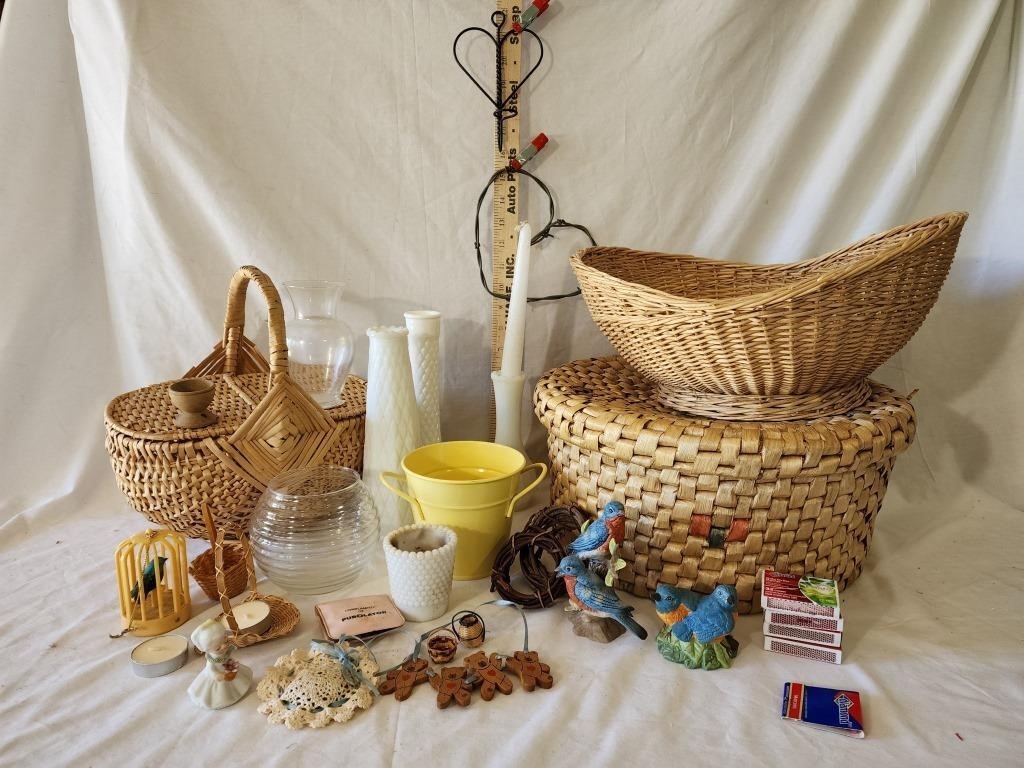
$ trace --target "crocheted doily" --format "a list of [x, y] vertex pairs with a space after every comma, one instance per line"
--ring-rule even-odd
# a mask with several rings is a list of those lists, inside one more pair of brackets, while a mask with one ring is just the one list
[[[270, 723], [283, 723], [290, 729], [323, 727], [333, 722], [345, 722], [352, 718], [357, 710], [369, 708], [373, 702], [373, 694], [366, 684], [354, 684], [337, 659], [320, 651], [299, 648], [278, 659], [258, 684], [257, 695], [263, 702], [257, 711], [266, 715]], [[365, 680], [373, 681], [379, 668], [370, 654], [361, 648], [347, 649], [349, 657], [359, 660], [357, 666]]]

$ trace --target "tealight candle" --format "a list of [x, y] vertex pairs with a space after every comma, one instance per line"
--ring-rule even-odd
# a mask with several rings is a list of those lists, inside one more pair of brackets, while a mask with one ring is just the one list
[[[273, 624], [270, 612], [270, 607], [266, 602], [259, 600], [252, 600], [241, 603], [231, 609], [238, 627], [239, 633], [244, 634], [250, 633], [260, 635], [264, 634]], [[222, 624], [230, 631], [230, 627], [226, 615], [221, 620]]]
[[133, 648], [130, 659], [133, 671], [140, 677], [151, 678], [169, 674], [184, 665], [188, 655], [188, 639], [181, 635], [172, 634], [153, 638], [139, 644]]

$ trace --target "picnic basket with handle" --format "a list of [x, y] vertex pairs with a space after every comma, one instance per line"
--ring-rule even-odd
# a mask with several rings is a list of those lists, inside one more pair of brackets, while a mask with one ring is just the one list
[[[291, 468], [330, 463], [361, 470], [365, 414], [366, 381], [352, 375], [347, 378], [340, 405], [324, 410], [289, 376], [284, 316], [279, 294], [268, 276], [254, 266], [243, 266], [235, 273], [229, 288], [223, 336], [211, 354], [186, 374], [185, 378], [204, 377], [214, 384], [214, 398], [208, 410], [219, 417], [213, 425], [199, 428], [182, 428], [175, 425], [176, 409], [168, 397], [169, 381], [119, 395], [109, 403], [105, 411], [106, 445], [118, 484], [131, 506], [153, 522], [198, 538], [206, 534], [201, 508], [208, 504], [218, 528], [245, 530], [254, 505], [271, 478]], [[250, 281], [256, 282], [267, 303], [270, 344], [269, 364], [243, 334], [246, 290]]]
[[952, 212], [893, 229], [817, 258], [797, 263], [756, 265], [613, 247], [587, 248], [572, 256], [572, 264], [591, 315], [622, 357], [654, 386], [659, 402], [683, 412], [711, 417], [744, 420], [807, 418], [844, 412], [865, 402], [872, 391], [865, 378], [909, 341], [933, 305], [948, 272], [967, 214]]

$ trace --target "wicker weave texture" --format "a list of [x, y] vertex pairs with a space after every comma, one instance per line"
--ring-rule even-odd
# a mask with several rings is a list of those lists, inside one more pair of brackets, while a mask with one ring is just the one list
[[684, 417], [656, 402], [652, 386], [617, 358], [576, 361], [548, 372], [537, 384], [534, 400], [537, 415], [547, 430], [554, 504], [577, 504], [592, 514], [612, 498], [624, 503], [627, 514], [626, 541], [620, 551], [628, 566], [618, 573], [618, 587], [647, 597], [659, 582], [707, 592], [719, 583], [735, 585], [743, 614], [760, 610], [757, 576], [762, 568], [838, 579], [841, 589], [859, 576], [895, 457], [909, 446], [915, 434], [914, 410], [907, 399], [873, 382], [868, 402], [848, 415], [798, 422], [737, 423]]
[[[247, 564], [245, 560], [245, 550], [241, 544], [234, 542], [222, 542], [223, 578], [223, 592], [229, 598], [236, 597], [246, 589], [248, 581]], [[189, 572], [205, 594], [212, 600], [219, 600], [221, 586], [218, 585], [214, 550], [212, 546], [192, 560], [189, 567]]]
[[842, 412], [857, 405], [856, 396], [867, 396], [861, 381], [911, 339], [933, 305], [950, 267], [967, 214], [949, 213], [885, 232], [824, 256], [793, 264], [753, 265], [607, 247], [584, 249], [571, 259], [591, 315], [622, 357], [657, 386], [655, 393], [663, 403], [694, 414], [742, 419], [795, 418]]
[[[205, 534], [211, 543], [216, 593], [223, 610], [216, 620], [221, 621], [225, 620], [230, 631], [230, 641], [237, 649], [290, 634], [301, 620], [298, 608], [287, 600], [275, 595], [263, 595], [257, 590], [256, 574], [251, 547], [246, 528], [226, 530], [217, 526], [210, 508], [204, 504], [200, 511]], [[227, 578], [224, 557], [228, 534], [237, 539], [242, 555], [249, 594], [243, 602], [259, 600], [268, 604], [271, 622], [270, 628], [261, 635], [250, 632], [241, 633], [234, 615], [227, 586]]]
[[[361, 470], [365, 423], [366, 382], [355, 375], [347, 378], [340, 405], [325, 411], [289, 376], [283, 313], [278, 293], [267, 276], [254, 267], [242, 267], [230, 285], [223, 338], [211, 354], [185, 376], [204, 376], [214, 383], [214, 398], [209, 410], [218, 416], [216, 424], [200, 429], [184, 429], [174, 425], [175, 408], [168, 398], [169, 381], [120, 395], [110, 402], [105, 412], [106, 446], [119, 488], [133, 507], [153, 522], [196, 538], [206, 535], [200, 508], [205, 504], [211, 508], [217, 527], [231, 530], [246, 529], [251, 512], [267, 483], [277, 474], [296, 467], [330, 463]], [[256, 282], [267, 301], [270, 331], [270, 357], [269, 364], [243, 334], [245, 290], [250, 280]]]

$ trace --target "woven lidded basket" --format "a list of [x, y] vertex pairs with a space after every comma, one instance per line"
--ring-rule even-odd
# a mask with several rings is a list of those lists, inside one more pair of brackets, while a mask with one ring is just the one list
[[539, 380], [534, 396], [535, 411], [548, 432], [553, 504], [576, 504], [593, 514], [610, 499], [621, 501], [627, 510], [626, 539], [620, 551], [628, 566], [619, 572], [616, 586], [646, 597], [660, 583], [710, 592], [717, 583], [735, 585], [743, 614], [760, 610], [756, 584], [759, 569], [835, 578], [842, 589], [859, 575], [895, 457], [909, 446], [915, 434], [915, 412], [908, 399], [874, 382], [867, 402], [848, 414], [799, 422], [727, 422], [680, 415], [657, 402], [652, 386], [617, 357], [575, 361], [550, 371]]
[[[200, 538], [206, 533], [200, 505], [209, 504], [218, 527], [244, 531], [256, 502], [271, 478], [291, 468], [330, 463], [361, 470], [365, 420], [365, 381], [352, 375], [347, 378], [340, 405], [324, 411], [289, 375], [284, 316], [279, 295], [271, 280], [256, 267], [244, 266], [236, 272], [230, 284], [223, 338], [206, 359], [187, 373], [184, 377], [204, 377], [214, 383], [215, 394], [209, 410], [219, 418], [212, 426], [195, 429], [174, 426], [176, 411], [168, 396], [169, 381], [119, 395], [108, 404], [105, 415], [106, 443], [118, 485], [132, 506], [154, 523]], [[243, 333], [246, 288], [250, 280], [255, 281], [267, 302], [270, 337], [269, 365]]]
[[948, 213], [875, 235], [833, 253], [794, 264], [752, 265], [620, 248], [596, 247], [576, 252], [571, 261], [593, 319], [627, 363], [655, 384], [654, 396], [664, 404], [687, 413], [743, 420], [804, 418], [843, 412], [863, 404], [872, 391], [864, 379], [912, 338], [936, 300], [953, 258], [966, 214]]

